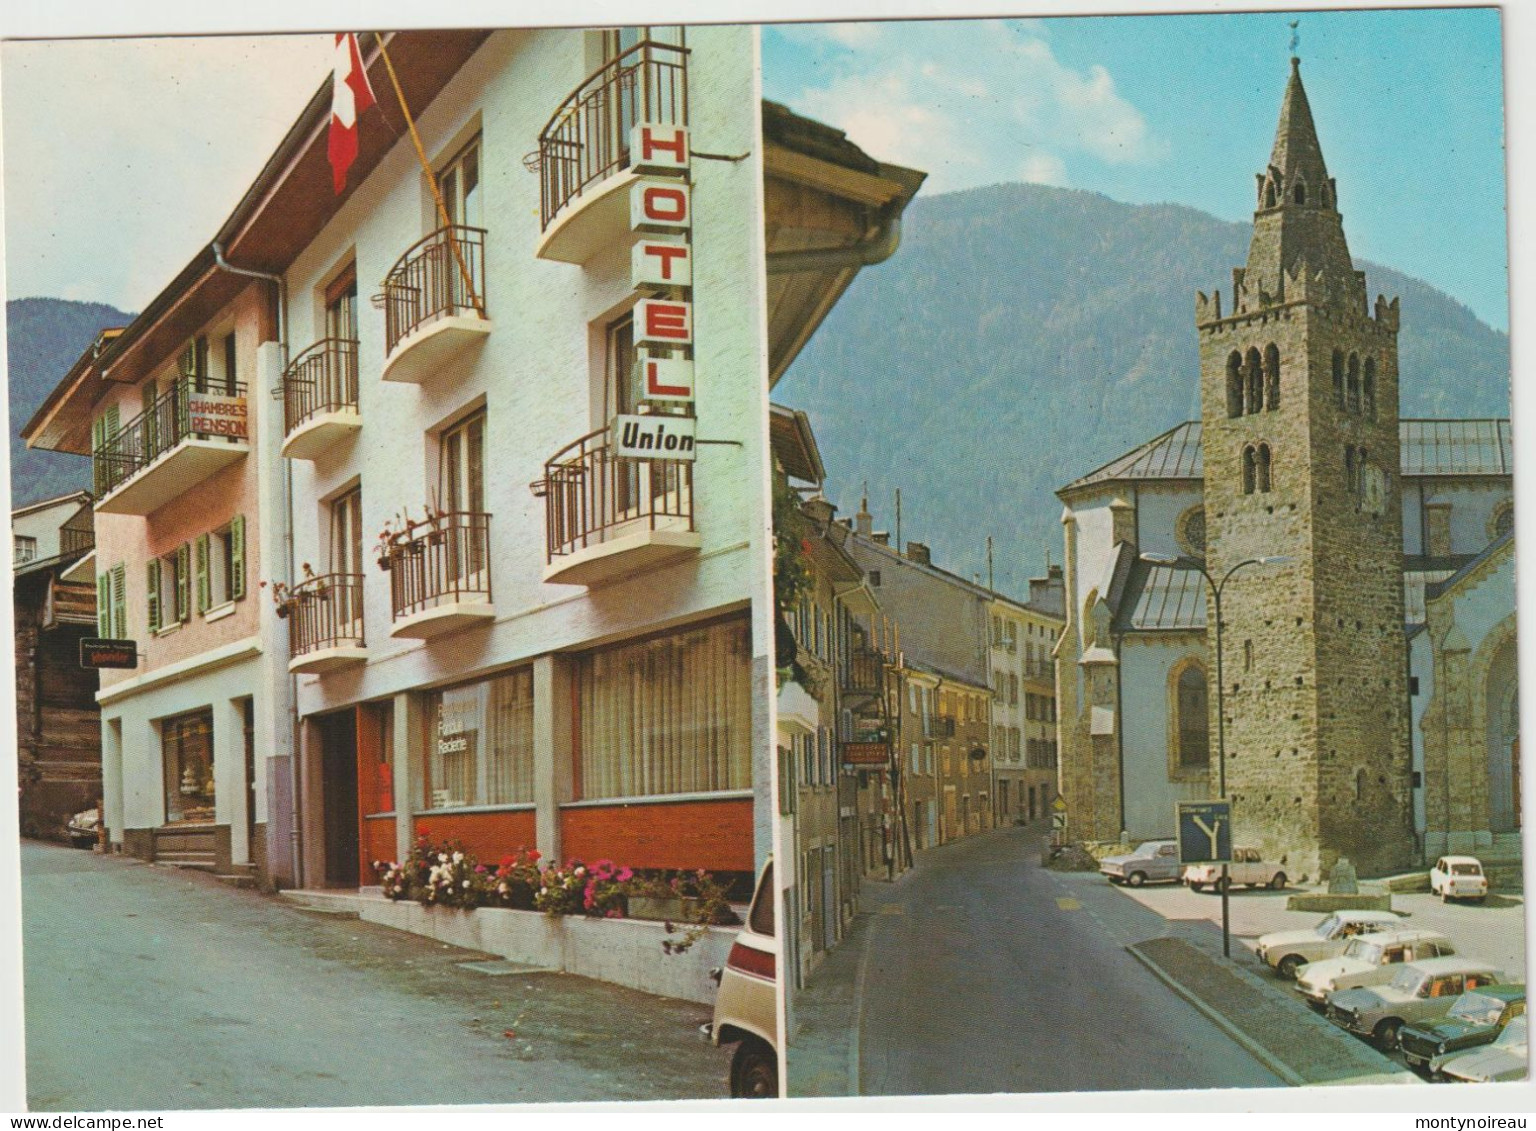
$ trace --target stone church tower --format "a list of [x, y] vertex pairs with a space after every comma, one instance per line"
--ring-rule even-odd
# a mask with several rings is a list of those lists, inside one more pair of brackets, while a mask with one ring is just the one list
[[[1415, 860], [1404, 615], [1397, 363], [1398, 300], [1368, 302], [1364, 273], [1354, 269], [1344, 235], [1336, 186], [1327, 171], [1295, 58], [1269, 164], [1257, 177], [1257, 205], [1247, 267], [1234, 269], [1230, 309], [1223, 310], [1221, 294], [1198, 295], [1207, 571], [1218, 581], [1247, 559], [1287, 555], [1289, 564], [1246, 565], [1231, 576], [1222, 593], [1226, 775], [1238, 842], [1259, 845], [1270, 858], [1286, 857], [1288, 875], [1316, 877], [1345, 855], [1365, 874], [1382, 874]], [[1212, 796], [1216, 795], [1217, 759], [1212, 756]], [[1217, 736], [1213, 693], [1211, 736]], [[1208, 625], [1217, 623], [1208, 597]]]

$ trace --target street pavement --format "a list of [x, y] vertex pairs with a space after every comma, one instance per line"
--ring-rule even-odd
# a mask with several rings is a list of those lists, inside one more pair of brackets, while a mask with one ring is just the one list
[[538, 972], [488, 977], [458, 964], [490, 958], [380, 926], [308, 913], [255, 892], [230, 888], [207, 876], [25, 841], [21, 851], [28, 1105], [34, 1110], [66, 1111], [419, 1105], [724, 1097], [730, 1053], [700, 1042], [696, 1027], [709, 1018], [709, 1008], [573, 976]]
[[[921, 854], [916, 867], [895, 883], [865, 885], [866, 917], [854, 941], [864, 948], [856, 964], [845, 955], [823, 969], [858, 980], [852, 1000], [855, 1048], [852, 1088], [865, 1095], [1223, 1088], [1281, 1086], [1284, 1082], [1161, 982], [1125, 949], [1129, 944], [1171, 933], [1169, 921], [1104, 885], [1099, 877], [1056, 874], [1039, 866], [1040, 829], [999, 829]], [[813, 979], [798, 999], [813, 1011], [821, 997], [838, 993]], [[839, 1057], [824, 1047], [810, 1057], [828, 1070]], [[795, 1035], [789, 1042], [791, 1090], [797, 1077]]]

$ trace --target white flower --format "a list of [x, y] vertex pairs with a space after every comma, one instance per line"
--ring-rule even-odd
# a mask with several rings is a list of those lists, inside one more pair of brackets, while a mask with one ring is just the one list
[[462, 862], [464, 858], [463, 854], [460, 852], [455, 852], [452, 857], [453, 863], [458, 864]]
[[438, 854], [437, 859], [440, 864], [445, 864], [448, 862], [448, 858], [446, 854]]
[[467, 889], [470, 887], [470, 881], [466, 879], [462, 884], [462, 888]]

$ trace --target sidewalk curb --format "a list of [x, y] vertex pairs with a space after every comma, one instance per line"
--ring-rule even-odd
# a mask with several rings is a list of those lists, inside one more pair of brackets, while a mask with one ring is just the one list
[[1309, 1082], [1250, 1038], [1223, 1015], [1208, 1005], [1200, 998], [1187, 991], [1180, 983], [1163, 971], [1161, 967], [1131, 946], [1123, 948], [1162, 982], [1206, 1017], [1264, 1066], [1292, 1086], [1307, 1086]]

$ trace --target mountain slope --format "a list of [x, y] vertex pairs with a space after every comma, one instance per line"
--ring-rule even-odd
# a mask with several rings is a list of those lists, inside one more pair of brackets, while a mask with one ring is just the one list
[[19, 437], [21, 428], [103, 328], [126, 325], [134, 317], [106, 305], [47, 298], [26, 298], [6, 302], [7, 335], [8, 398], [11, 426], [12, 507], [90, 487], [90, 461], [78, 456], [27, 449]]
[[[774, 400], [809, 411], [827, 467], [829, 495], [845, 515], [856, 509], [865, 480], [878, 527], [894, 526], [893, 492], [903, 494], [903, 538], [930, 542], [939, 562], [965, 575], [986, 572], [985, 538], [994, 536], [997, 588], [1027, 593], [1026, 578], [1062, 555], [1057, 488], [1175, 424], [1199, 416], [1195, 291], [1230, 290], [1230, 269], [1245, 262], [1250, 229], [1177, 205], [1128, 206], [1093, 193], [1011, 183], [917, 200], [908, 210], [900, 251], [884, 264], [863, 270], [775, 391]], [[1479, 322], [1468, 309], [1422, 282], [1359, 260], [1371, 292], [1402, 296], [1401, 399], [1404, 416], [1503, 416], [1510, 410], [1508, 337]]]

